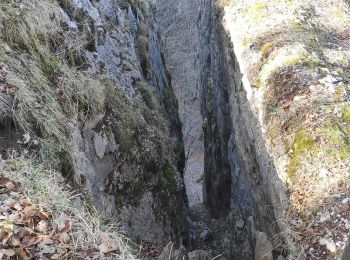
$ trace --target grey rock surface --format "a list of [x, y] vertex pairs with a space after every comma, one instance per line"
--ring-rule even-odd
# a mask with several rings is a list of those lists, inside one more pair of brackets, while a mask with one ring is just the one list
[[195, 250], [197, 251], [193, 251], [188, 254], [188, 256], [189, 260], [207, 260], [211, 259], [206, 251], [200, 250]]
[[266, 234], [261, 232], [257, 232], [256, 237], [255, 256], [255, 260], [273, 260], [273, 258], [272, 254], [273, 248], [271, 243], [268, 239]]
[[[178, 112], [177, 101], [173, 93], [170, 77], [166, 70], [163, 57], [161, 55], [161, 47], [152, 7], [133, 1], [122, 4], [114, 0], [93, 1], [87, 0], [72, 0], [70, 6], [64, 12], [64, 18], [69, 30], [78, 31], [88, 42], [87, 48], [81, 51], [91, 72], [97, 74], [105, 71], [114, 81], [116, 86], [125, 92], [130, 101], [143, 105], [144, 111], [137, 120], [134, 132], [129, 133], [129, 125], [121, 125], [120, 120], [127, 120], [127, 114], [123, 114], [112, 107], [106, 107], [105, 112], [87, 120], [76, 120], [73, 132], [70, 153], [71, 165], [67, 165], [67, 171], [71, 172], [76, 183], [90, 193], [95, 206], [109, 218], [113, 219], [121, 217], [123, 226], [127, 228], [128, 235], [150, 242], [161, 243], [169, 239], [179, 241], [187, 236], [185, 216], [186, 196], [183, 181], [184, 155], [181, 127]], [[159, 120], [163, 120], [164, 140], [160, 141], [152, 129]], [[163, 112], [152, 116], [151, 109], [163, 110]], [[150, 91], [156, 96], [154, 100], [145, 92]], [[161, 144], [169, 139], [167, 145]], [[123, 146], [123, 141], [130, 145]], [[134, 116], [138, 113], [135, 109]]]
[[222, 11], [215, 1], [203, 1], [200, 6], [201, 10], [199, 18], [199, 32], [200, 38], [198, 51], [200, 68], [200, 88], [202, 92], [202, 107], [205, 154], [204, 177], [204, 202], [214, 216], [227, 216], [227, 227], [225, 243], [226, 256], [230, 259], [254, 259], [254, 252], [256, 236], [255, 229], [266, 233], [268, 237], [281, 233], [281, 227], [276, 220], [281, 218], [286, 201], [285, 191], [266, 147], [260, 124], [248, 104], [247, 94], [243, 85], [239, 64], [234, 53], [232, 44], [222, 25]]
[[167, 245], [162, 251], [161, 255], [158, 258], [158, 260], [188, 260], [188, 257], [186, 249], [183, 247], [182, 247], [178, 249], [177, 250], [173, 242], [171, 242], [167, 244]]
[[161, 260], [210, 260], [211, 258], [207, 252], [203, 250], [196, 250], [188, 253], [186, 249], [182, 245], [181, 247], [177, 249], [173, 242], [171, 242], [167, 244], [167, 245], [162, 251], [161, 255], [156, 259]]
[[345, 260], [350, 259], [350, 238], [348, 238], [347, 242], [341, 257], [341, 260]]
[[211, 234], [210, 230], [206, 229], [205, 228], [201, 234], [200, 233], [200, 238], [204, 241], [208, 241], [212, 238], [212, 234]]

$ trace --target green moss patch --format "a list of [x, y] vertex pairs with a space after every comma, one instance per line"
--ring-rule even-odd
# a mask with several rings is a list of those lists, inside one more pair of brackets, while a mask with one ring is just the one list
[[296, 177], [295, 175], [298, 169], [299, 163], [300, 158], [304, 155], [311, 149], [313, 148], [315, 142], [314, 141], [311, 137], [307, 130], [303, 129], [300, 129], [295, 135], [293, 144], [292, 148], [293, 150], [287, 170], [288, 176], [290, 179], [294, 179]]

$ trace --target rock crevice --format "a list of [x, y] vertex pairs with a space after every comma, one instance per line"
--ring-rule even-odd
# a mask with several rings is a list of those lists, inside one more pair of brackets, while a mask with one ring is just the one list
[[[214, 216], [227, 215], [227, 228], [225, 246], [225, 255], [231, 259], [253, 259], [258, 230], [265, 233], [270, 237], [280, 234], [282, 230], [277, 220], [281, 219], [286, 202], [285, 192], [281, 181], [278, 176], [262, 135], [262, 128], [248, 101], [242, 78], [242, 74], [229, 36], [222, 24], [222, 10], [216, 1], [202, 1], [199, 22], [199, 33], [200, 37], [199, 48], [200, 82], [202, 93], [202, 107], [205, 154], [204, 200]], [[285, 244], [283, 235], [276, 240]]]

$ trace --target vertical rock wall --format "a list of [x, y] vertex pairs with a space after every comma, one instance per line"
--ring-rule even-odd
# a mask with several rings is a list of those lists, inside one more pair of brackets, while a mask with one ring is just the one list
[[[97, 207], [111, 218], [121, 215], [124, 230], [129, 235], [151, 242], [162, 243], [170, 238], [177, 242], [186, 236], [186, 226], [184, 218], [186, 196], [184, 190], [183, 179], [184, 157], [181, 127], [177, 109], [177, 101], [173, 93], [170, 78], [165, 68], [157, 29], [154, 23], [152, 6], [147, 2], [135, 2], [101, 1], [93, 4], [89, 1], [73, 1], [67, 12], [73, 21], [82, 17], [91, 21], [89, 28], [81, 28], [87, 31], [92, 30], [94, 50], [85, 52], [90, 64], [97, 69], [105, 68], [108, 74], [115, 79], [118, 87], [125, 91], [131, 99], [145, 106], [140, 119], [136, 119], [133, 126], [122, 129], [118, 122], [119, 112], [110, 107], [102, 114], [92, 120], [78, 124], [73, 136], [73, 150], [71, 154], [74, 177], [79, 184], [91, 191]], [[157, 127], [147, 116], [163, 121]], [[124, 145], [119, 135], [125, 135], [128, 139]], [[152, 99], [155, 94], [156, 100]], [[134, 114], [138, 112], [129, 111]]]
[[200, 43], [199, 47], [200, 81], [202, 92], [202, 112], [204, 120], [203, 126], [205, 145], [205, 169], [204, 200], [214, 216], [226, 215], [228, 228], [225, 244], [226, 254], [230, 259], [253, 259], [257, 229], [266, 233], [271, 237], [282, 231], [276, 222], [282, 215], [285, 198], [283, 187], [277, 175], [272, 161], [266, 149], [260, 126], [247, 101], [247, 94], [243, 86], [239, 64], [235, 56], [231, 42], [222, 25], [222, 10], [216, 1], [201, 1], [201, 9], [199, 21], [199, 27]]

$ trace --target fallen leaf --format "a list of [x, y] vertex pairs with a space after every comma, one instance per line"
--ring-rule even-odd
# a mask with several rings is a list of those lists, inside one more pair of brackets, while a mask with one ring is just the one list
[[26, 246], [30, 246], [37, 245], [41, 240], [41, 238], [35, 235], [30, 235], [32, 236], [26, 236], [22, 241], [22, 243]]
[[10, 210], [10, 208], [9, 207], [5, 205], [1, 205], [0, 208], [0, 213], [4, 213]]
[[60, 222], [57, 229], [58, 229], [59, 232], [69, 232], [71, 230], [71, 226], [70, 221], [66, 220], [61, 222]]
[[13, 204], [13, 208], [19, 211], [23, 208], [22, 207], [18, 202], [16, 203], [15, 204], [14, 206]]
[[56, 260], [56, 259], [60, 259], [62, 255], [60, 254], [55, 254], [51, 256], [51, 259]]
[[9, 188], [7, 189], [11, 190], [15, 188], [15, 184], [12, 182], [10, 181], [5, 184], [6, 188]]
[[12, 222], [7, 220], [0, 220], [0, 228], [8, 232], [11, 231], [9, 232], [13, 231], [13, 229], [14, 227]]
[[27, 252], [23, 246], [21, 244], [18, 250], [18, 253], [20, 257], [20, 258], [26, 260], [31, 258], [29, 257]]
[[349, 204], [341, 204], [340, 209], [341, 212], [348, 212], [350, 208]]
[[9, 241], [11, 245], [11, 246], [15, 247], [19, 246], [21, 242], [20, 241], [17, 236], [13, 235], [9, 238]]
[[2, 246], [5, 246], [10, 238], [12, 234], [12, 232], [7, 232], [3, 230], [0, 230], [0, 244], [1, 242]]

